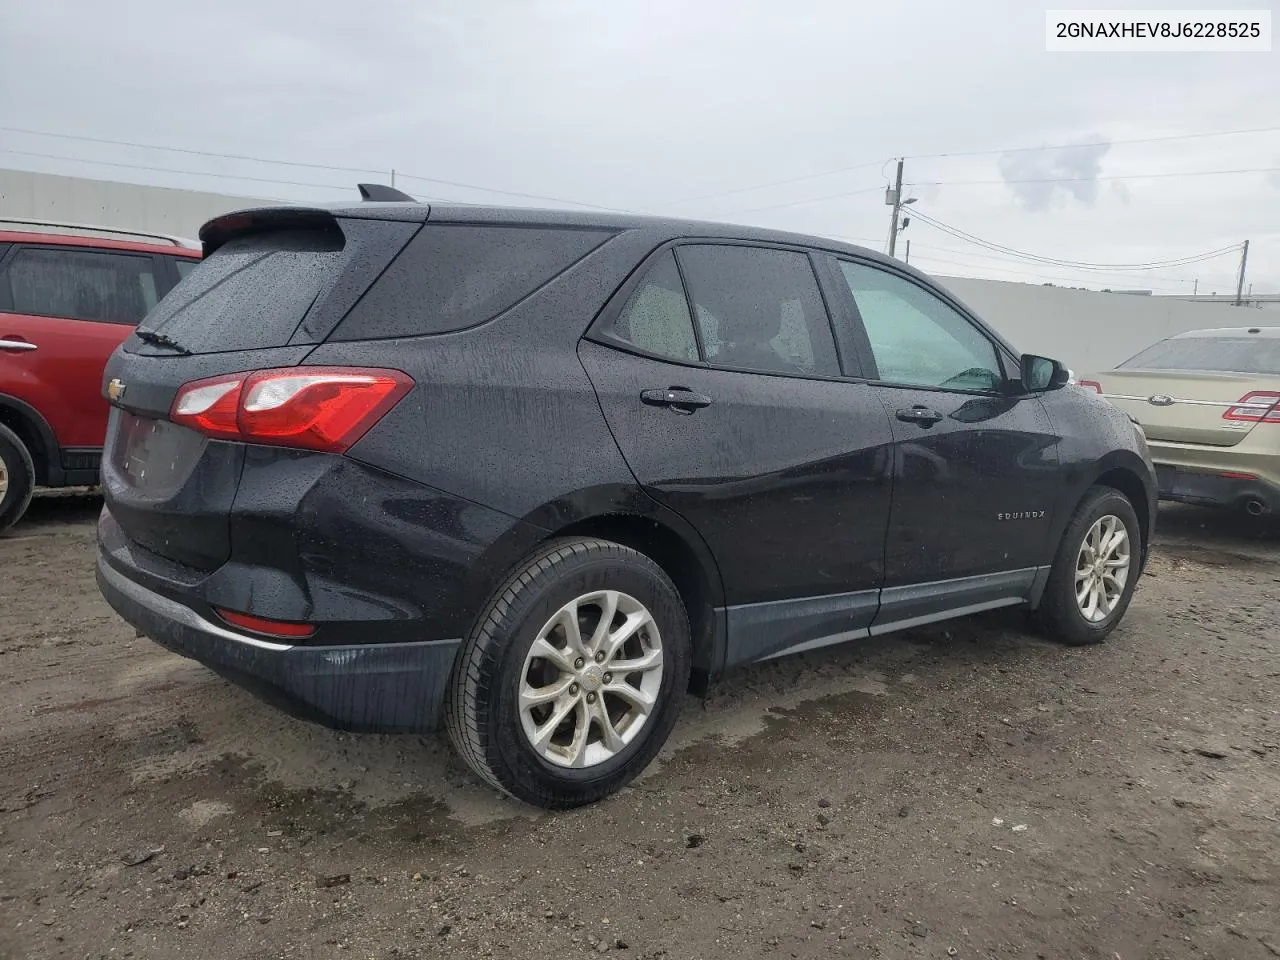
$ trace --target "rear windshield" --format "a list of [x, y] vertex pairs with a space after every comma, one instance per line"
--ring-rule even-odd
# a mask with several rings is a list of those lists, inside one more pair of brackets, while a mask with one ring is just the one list
[[469, 328], [499, 315], [558, 275], [612, 235], [601, 231], [561, 228], [428, 224], [409, 244], [331, 335], [329, 340], [359, 340], [435, 334]]
[[1119, 366], [1123, 369], [1220, 372], [1280, 375], [1280, 338], [1242, 337], [1202, 338], [1173, 338], [1159, 342]]
[[275, 230], [233, 238], [204, 260], [198, 262], [144, 320], [140, 327], [161, 332], [194, 353], [233, 351], [286, 345], [327, 281], [331, 281], [342, 256], [343, 236], [337, 226], [331, 229]]

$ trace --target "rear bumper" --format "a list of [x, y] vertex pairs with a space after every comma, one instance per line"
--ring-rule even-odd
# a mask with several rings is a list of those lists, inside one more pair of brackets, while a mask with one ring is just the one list
[[1242, 473], [1235, 475], [1191, 469], [1182, 466], [1156, 462], [1156, 472], [1160, 499], [1204, 506], [1242, 508], [1258, 514], [1280, 512], [1280, 487], [1263, 478]]
[[102, 594], [115, 611], [141, 633], [167, 649], [200, 662], [231, 681], [295, 715], [339, 729], [362, 732], [426, 732], [437, 728], [453, 663], [461, 640], [447, 640], [352, 646], [294, 646], [240, 634], [208, 620], [190, 607], [143, 586], [98, 556], [97, 581]]

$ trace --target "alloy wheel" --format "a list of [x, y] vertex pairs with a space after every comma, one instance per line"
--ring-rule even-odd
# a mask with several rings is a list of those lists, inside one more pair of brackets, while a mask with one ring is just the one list
[[529, 744], [544, 760], [562, 767], [585, 768], [604, 763], [625, 749], [646, 725], [658, 700], [663, 678], [663, 652], [660, 634], [652, 614], [640, 601], [620, 591], [606, 590], [581, 595], [562, 606], [537, 633], [520, 673], [519, 708], [522, 728]]
[[1106, 620], [1116, 608], [1124, 592], [1131, 568], [1131, 541], [1125, 524], [1115, 515], [1107, 515], [1098, 519], [1089, 529], [1078, 554], [1075, 572], [1076, 601], [1081, 613], [1088, 622], [1097, 623]]

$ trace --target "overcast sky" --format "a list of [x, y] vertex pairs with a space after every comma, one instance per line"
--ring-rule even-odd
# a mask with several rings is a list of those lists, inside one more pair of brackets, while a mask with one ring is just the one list
[[[895, 156], [906, 155], [906, 175], [920, 212], [989, 241], [1058, 259], [1127, 265], [1189, 256], [1251, 239], [1249, 279], [1257, 291], [1280, 291], [1280, 54], [1047, 54], [1043, 4], [978, 0], [876, 4], [815, 0], [790, 5], [754, 0], [362, 0], [175, 2], [171, 0], [0, 0], [0, 124], [9, 127], [329, 166], [398, 170], [397, 185], [419, 195], [479, 202], [536, 201], [418, 179], [411, 175], [635, 211], [685, 215], [844, 236], [881, 249], [889, 220], [883, 192]], [[0, 166], [271, 198], [309, 200], [354, 196], [353, 184], [369, 174], [215, 158], [0, 131]], [[1187, 292], [1233, 292], [1237, 254], [1187, 267], [1099, 274], [1022, 261], [965, 242], [915, 220], [901, 237], [912, 239], [912, 262], [937, 273]], [[1257, 128], [1270, 132], [1136, 144], [1122, 141]], [[1148, 176], [1220, 170], [1259, 172], [1196, 176]], [[1057, 149], [1001, 152], [1046, 144]]]

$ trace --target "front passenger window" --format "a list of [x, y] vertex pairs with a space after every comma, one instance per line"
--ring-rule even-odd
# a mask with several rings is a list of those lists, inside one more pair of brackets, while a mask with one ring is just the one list
[[880, 381], [913, 386], [988, 392], [999, 390], [1004, 378], [995, 347], [971, 322], [930, 292], [890, 272], [842, 260], [840, 266], [854, 299], [870, 344]]

